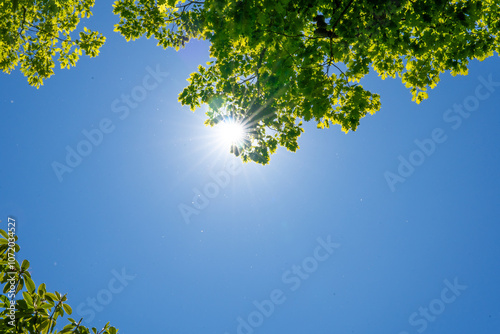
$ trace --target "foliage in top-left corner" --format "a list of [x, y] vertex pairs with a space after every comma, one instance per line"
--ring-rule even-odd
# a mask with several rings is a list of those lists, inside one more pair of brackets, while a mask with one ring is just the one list
[[82, 53], [90, 57], [98, 56], [100, 47], [104, 44], [105, 38], [102, 34], [84, 27], [83, 30], [75, 32], [81, 18], [89, 18], [92, 14], [91, 9], [94, 5], [94, 0], [67, 0], [63, 1], [51, 0], [36, 1], [32, 0], [0, 1], [0, 69], [9, 74], [19, 66], [21, 71], [27, 78], [29, 84], [37, 88], [43, 85], [43, 81], [54, 74], [55, 61], [59, 62], [61, 68], [69, 68], [75, 65]]

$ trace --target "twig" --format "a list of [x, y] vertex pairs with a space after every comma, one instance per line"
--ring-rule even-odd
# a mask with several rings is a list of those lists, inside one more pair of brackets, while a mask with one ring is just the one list
[[334, 24], [331, 29], [331, 31], [334, 31], [335, 28], [339, 22], [342, 18], [344, 14], [345, 14], [347, 10], [351, 5], [354, 1], [355, 0], [350, 0], [349, 4], [346, 7], [342, 12], [337, 20]]

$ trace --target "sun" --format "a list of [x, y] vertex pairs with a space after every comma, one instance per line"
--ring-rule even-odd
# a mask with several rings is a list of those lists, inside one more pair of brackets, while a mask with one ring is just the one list
[[236, 121], [232, 119], [228, 119], [219, 123], [215, 128], [217, 135], [218, 139], [224, 146], [239, 145], [243, 142], [246, 133], [244, 127], [241, 123]]

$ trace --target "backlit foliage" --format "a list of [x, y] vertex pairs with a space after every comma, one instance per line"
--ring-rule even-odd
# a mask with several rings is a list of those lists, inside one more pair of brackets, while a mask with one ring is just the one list
[[90, 57], [96, 57], [99, 53], [99, 49], [106, 39], [100, 34], [85, 28], [78, 34], [77, 38], [71, 34], [76, 28], [81, 18], [87, 18], [91, 16], [91, 8], [94, 4], [94, 0], [44, 0], [40, 1], [30, 0], [15, 0], [11, 1], [0, 1], [0, 69], [9, 74], [19, 65], [21, 72], [27, 77], [29, 84], [38, 88], [43, 84], [43, 80], [53, 75], [56, 57], [62, 69], [74, 66], [83, 52]]
[[454, 1], [434, 0], [251, 0], [208, 0], [204, 1], [174, 0], [120, 0], [115, 5], [115, 12], [121, 19], [116, 29], [128, 39], [134, 39], [144, 36], [156, 38], [160, 46], [179, 48], [193, 38], [211, 41], [210, 54], [215, 60], [200, 68], [189, 79], [189, 84], [179, 96], [180, 101], [194, 110], [204, 104], [209, 106], [207, 125], [213, 125], [230, 115], [252, 126], [246, 146], [234, 151], [246, 161], [251, 160], [265, 164], [279, 145], [294, 152], [298, 147], [297, 139], [303, 131], [302, 121], [315, 121], [320, 129], [338, 123], [343, 131], [356, 130], [362, 117], [380, 110], [380, 96], [363, 88], [359, 81], [373, 69], [383, 78], [399, 76], [417, 103], [428, 97], [427, 91], [439, 82], [440, 74], [449, 71], [454, 75], [467, 73], [467, 65], [472, 58], [482, 60], [499, 51], [500, 1], [486, 0]]

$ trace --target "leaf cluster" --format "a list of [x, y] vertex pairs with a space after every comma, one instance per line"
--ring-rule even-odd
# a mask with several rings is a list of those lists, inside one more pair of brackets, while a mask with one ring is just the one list
[[121, 0], [115, 4], [115, 13], [121, 16], [120, 22], [116, 27], [127, 39], [153, 35], [161, 46], [180, 48], [191, 38], [207, 39], [211, 44], [209, 55], [216, 59], [191, 74], [188, 85], [179, 96], [180, 102], [194, 110], [204, 104], [209, 105], [207, 125], [213, 126], [226, 117], [235, 118], [248, 127], [248, 137], [243, 146], [232, 150], [245, 161], [251, 160], [265, 164], [280, 145], [294, 152], [299, 147], [297, 141], [303, 130], [302, 121], [315, 121], [320, 129], [337, 123], [344, 132], [356, 130], [362, 118], [379, 110], [381, 106], [379, 95], [364, 89], [360, 82], [372, 69], [383, 79], [398, 76], [410, 91], [415, 102], [419, 103], [428, 97], [427, 89], [436, 87], [442, 73], [449, 71], [452, 75], [467, 74], [467, 65], [472, 58], [482, 60], [499, 51], [500, 6], [496, 0], [418, 0], [317, 0], [313, 1], [269, 0], [211, 0], [201, 1], [179, 0], [175, 1]]
[[[20, 247], [16, 242], [18, 237], [13, 234], [0, 229], [0, 284], [4, 286], [0, 298], [0, 306], [3, 310], [0, 314], [0, 333], [33, 334], [61, 334], [65, 333], [86, 334], [115, 334], [119, 331], [107, 323], [100, 331], [95, 328], [90, 329], [81, 325], [82, 319], [78, 321], [71, 318], [66, 319], [71, 322], [58, 331], [56, 327], [58, 318], [72, 314], [72, 308], [67, 303], [67, 296], [61, 294], [57, 291], [48, 293], [44, 282], [37, 287], [32, 278], [29, 270], [30, 264], [28, 260], [23, 260], [21, 264], [14, 258]], [[22, 298], [16, 299], [17, 294], [21, 294]]]
[[79, 32], [77, 36], [72, 35], [81, 19], [92, 16], [91, 9], [94, 4], [94, 0], [45, 0], [39, 1], [27, 0], [0, 1], [0, 69], [9, 74], [19, 66], [21, 71], [27, 78], [29, 84], [38, 88], [43, 85], [43, 81], [53, 75], [56, 59], [59, 63], [61, 68], [69, 68], [74, 66], [83, 52], [90, 57], [94, 57], [99, 54], [99, 50], [105, 41], [105, 37], [98, 33], [86, 28]]

